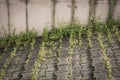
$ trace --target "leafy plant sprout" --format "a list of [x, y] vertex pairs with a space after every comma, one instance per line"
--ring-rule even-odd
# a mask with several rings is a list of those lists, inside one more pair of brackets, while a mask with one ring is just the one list
[[113, 80], [114, 77], [112, 75], [112, 71], [109, 59], [106, 54], [106, 50], [104, 45], [103, 44], [102, 39], [101, 41], [102, 37], [101, 33], [98, 33], [98, 40], [103, 54], [103, 59], [104, 59], [107, 71], [108, 77], [109, 80]]

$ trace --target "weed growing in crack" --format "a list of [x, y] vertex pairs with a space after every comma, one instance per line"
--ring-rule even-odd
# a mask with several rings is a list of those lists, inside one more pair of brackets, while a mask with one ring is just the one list
[[107, 27], [107, 37], [111, 44], [112, 42], [113, 44], [112, 38], [110, 32], [110, 31]]
[[[70, 43], [69, 47], [68, 56], [69, 54], [68, 59], [68, 60], [71, 64], [73, 59], [73, 56], [74, 52], [73, 52], [74, 50], [74, 46], [76, 42], [74, 30], [71, 30], [71, 32], [69, 40], [69, 45]], [[73, 75], [72, 70], [72, 64], [69, 66], [69, 70], [68, 79], [71, 80], [73, 79], [72, 73]]]
[[18, 35], [14, 34], [13, 36], [2, 38], [0, 41], [0, 48], [3, 48], [7, 46], [5, 46], [6, 44], [9, 48], [11, 44], [13, 47], [15, 43], [15, 40], [20, 39], [21, 42], [20, 45], [23, 45], [26, 41], [30, 42], [32, 38], [36, 38], [37, 37], [37, 33], [33, 30], [30, 31], [26, 33], [22, 32], [20, 32], [22, 33]]
[[32, 80], [37, 80], [37, 76], [38, 76], [39, 69], [43, 61], [46, 60], [45, 57], [46, 52], [45, 51], [45, 42], [43, 40], [41, 47], [40, 45], [40, 50], [39, 50], [37, 58], [35, 62], [34, 67], [32, 70]]
[[115, 34], [118, 39], [119, 43], [120, 41], [120, 36], [119, 29], [117, 28], [115, 28]]
[[30, 44], [29, 54], [27, 55], [27, 59], [25, 61], [24, 68], [25, 70], [27, 66], [30, 58], [32, 55], [32, 51], [34, 48], [35, 43], [35, 39], [33, 37], [32, 40]]
[[92, 66], [93, 61], [92, 54], [93, 54], [90, 49], [91, 49], [93, 45], [91, 39], [93, 35], [91, 28], [88, 28], [87, 33], [87, 41], [88, 47], [89, 53], [88, 51], [89, 55], [88, 57], [89, 57], [90, 64], [89, 62], [91, 69], [91, 71], [93, 71], [91, 74], [93, 79], [94, 77], [95, 79], [94, 73], [94, 69], [95, 69], [93, 65]]
[[81, 37], [82, 33], [82, 28], [81, 28], [78, 33], [78, 43], [80, 47], [82, 44], [81, 38], [82, 36]]
[[[37, 59], [35, 61], [34, 68], [33, 66], [32, 73], [32, 80], [37, 80], [38, 75], [39, 71], [39, 69], [41, 66], [42, 62], [46, 60], [46, 53], [47, 53], [45, 49], [46, 49], [46, 45], [48, 40], [48, 32], [46, 27], [44, 30], [43, 36], [43, 40], [41, 45], [39, 49]], [[32, 43], [31, 45], [33, 45]], [[32, 48], [33, 48], [33, 47], [32, 46]]]
[[12, 52], [11, 52], [9, 57], [8, 57], [0, 71], [0, 80], [2, 80], [2, 79], [4, 76], [6, 72], [6, 70], [8, 67], [10, 63], [13, 58], [14, 57], [15, 57], [17, 49], [19, 48], [20, 44], [20, 40], [18, 39], [14, 41], [16, 42], [16, 46], [14, 47]]
[[3, 53], [1, 53], [0, 57], [0, 61], [1, 60], [7, 51], [8, 49], [7, 45], [5, 48], [4, 46]]
[[109, 59], [106, 54], [106, 50], [104, 44], [103, 46], [102, 38], [103, 38], [101, 34], [102, 33], [98, 33], [98, 39], [101, 49], [101, 50], [103, 54], [103, 58], [105, 62], [105, 65], [107, 70], [108, 78], [109, 80], [113, 80], [112, 71]]
[[87, 30], [87, 34], [88, 38], [87, 36], [88, 45], [90, 48], [92, 44], [91, 43], [91, 38], [92, 34], [91, 29], [89, 29]]
[[[15, 35], [7, 37], [6, 37], [0, 40], [0, 48], [4, 48], [6, 53], [8, 47], [13, 46], [14, 46], [13, 50], [14, 51], [10, 52], [10, 56], [8, 57], [0, 71], [0, 80], [3, 78], [6, 72], [6, 70], [8, 67], [8, 66], [13, 58], [16, 56], [16, 52], [18, 48], [19, 48], [23, 45], [26, 46], [26, 44], [32, 41], [32, 39], [37, 37], [37, 36], [36, 32], [32, 31], [30, 31], [26, 33], [22, 33], [18, 35], [13, 34]], [[4, 46], [5, 45], [7, 46]], [[33, 47], [32, 48], [33, 50]], [[2, 60], [2, 57], [1, 58]]]

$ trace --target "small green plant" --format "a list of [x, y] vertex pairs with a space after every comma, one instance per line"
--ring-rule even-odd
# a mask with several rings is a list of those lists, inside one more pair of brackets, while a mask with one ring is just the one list
[[103, 43], [101, 39], [103, 38], [101, 34], [102, 33], [98, 33], [98, 39], [101, 49], [101, 50], [103, 54], [103, 59], [104, 59], [107, 71], [108, 77], [109, 80], [113, 80], [112, 71], [111, 65], [108, 57], [107, 56], [105, 46], [104, 47]]
[[115, 30], [115, 34], [118, 39], [119, 43], [120, 41], [120, 36], [119, 29], [117, 27]]
[[29, 42], [33, 39], [31, 38], [36, 38], [37, 36], [37, 35], [36, 31], [32, 30], [26, 33], [24, 32], [20, 32], [22, 33], [18, 35], [14, 34], [14, 35], [9, 37], [5, 37], [1, 39], [0, 40], [0, 48], [4, 48], [7, 47], [5, 46], [10, 47], [10, 45], [14, 45], [15, 44], [17, 39], [19, 39], [21, 43], [19, 44], [22, 45], [27, 41]]
[[111, 44], [112, 43], [113, 43], [112, 39], [111, 38], [113, 37], [111, 36], [112, 34], [111, 35], [109, 29], [107, 29], [107, 37]]
[[43, 41], [40, 47], [40, 50], [39, 50], [37, 58], [35, 62], [34, 67], [32, 70], [32, 80], [37, 80], [37, 76], [38, 76], [39, 69], [43, 61], [46, 60], [45, 57], [46, 53], [45, 46], [45, 42]]
[[[36, 37], [36, 32], [32, 31], [25, 33], [18, 34], [20, 35], [15, 35], [15, 34], [12, 36], [5, 37], [0, 40], [0, 48], [4, 48], [4, 52], [2, 56], [4, 55], [7, 50], [7, 48], [11, 46], [11, 45], [14, 46], [13, 50], [14, 51], [10, 52], [10, 56], [8, 57], [0, 71], [0, 80], [2, 80], [2, 79], [4, 76], [6, 72], [6, 70], [8, 67], [8, 66], [13, 58], [14, 57], [15, 57], [17, 49], [21, 46], [23, 45], [27, 45], [25, 44], [28, 43], [32, 41], [34, 37], [35, 39]], [[31, 47], [32, 49], [34, 48], [32, 47]], [[0, 58], [1, 60], [2, 58], [3, 57]], [[32, 43], [31, 45], [33, 45]]]
[[[68, 55], [69, 53], [68, 60], [71, 64], [72, 63], [74, 51], [74, 47], [76, 42], [75, 36], [76, 32], [75, 34], [74, 30], [71, 30], [70, 34], [69, 43], [70, 44], [69, 47]], [[72, 65], [70, 65], [69, 68], [68, 79], [71, 80], [73, 79], [72, 72]]]
[[80, 47], [82, 45], [81, 36], [82, 38], [82, 34], [83, 30], [82, 32], [83, 28], [82, 26], [78, 33], [78, 42]]
[[[27, 56], [26, 61], [25, 59], [24, 69], [26, 69], [26, 67], [28, 64], [29, 60], [32, 55], [32, 51], [34, 48], [35, 42], [35, 38], [32, 38], [32, 42], [30, 44], [29, 54]], [[26, 46], [25, 45], [25, 47], [26, 47]]]
[[8, 57], [0, 71], [0, 80], [2, 80], [2, 79], [4, 76], [6, 72], [6, 70], [8, 67], [11, 61], [16, 54], [16, 52], [20, 44], [20, 40], [18, 38], [16, 41], [16, 46], [14, 47], [12, 52], [11, 52], [9, 57]]
[[43, 35], [43, 40], [47, 42], [49, 37], [48, 34], [48, 29], [49, 28], [45, 27], [43, 33], [42, 37]]

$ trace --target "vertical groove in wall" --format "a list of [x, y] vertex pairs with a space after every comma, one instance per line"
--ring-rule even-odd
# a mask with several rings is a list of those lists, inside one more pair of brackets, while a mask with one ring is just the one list
[[8, 21], [8, 34], [11, 35], [10, 28], [11, 27], [10, 24], [10, 5], [9, 0], [6, 0], [7, 8]]
[[96, 13], [94, 12], [96, 12], [97, 0], [89, 0], [89, 22], [90, 24], [93, 20], [94, 22], [95, 16]]
[[25, 4], [26, 12], [26, 32], [30, 31], [29, 30], [28, 21], [28, 10], [27, 6], [28, 4], [28, 0], [26, 0]]
[[54, 0], [50, 0], [52, 1], [52, 28], [56, 27], [55, 26], [55, 18], [56, 6], [56, 2], [58, 1]]
[[72, 25], [75, 21], [75, 0], [71, 0], [72, 5], [71, 8], [71, 23]]
[[108, 0], [109, 7], [108, 14], [107, 22], [109, 22], [112, 18], [113, 20], [113, 14], [116, 6], [116, 2], [117, 4], [118, 0]]

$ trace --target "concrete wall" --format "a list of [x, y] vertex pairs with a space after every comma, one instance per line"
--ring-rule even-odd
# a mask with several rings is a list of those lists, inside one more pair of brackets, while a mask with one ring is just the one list
[[62, 22], [66, 22], [66, 23], [70, 22], [71, 18], [71, 0], [57, 0], [55, 11], [56, 15], [55, 13], [55, 24], [58, 25]]
[[100, 20], [100, 21], [105, 22], [108, 16], [107, 17], [108, 14], [108, 12], [109, 8], [108, 10], [109, 6], [108, 0], [102, 0], [104, 1], [100, 0], [99, 0], [97, 5], [96, 8], [96, 13], [95, 11], [96, 15], [95, 16], [101, 19]]
[[75, 7], [76, 5], [75, 10], [75, 19], [80, 21], [81, 23], [86, 24], [87, 24], [89, 19], [88, 20], [89, 16], [89, 0], [76, 0], [75, 3]]
[[5, 0], [0, 0], [0, 36], [3, 36], [2, 32], [3, 34], [4, 32], [3, 26], [4, 27], [6, 28], [4, 29], [7, 29], [8, 23], [8, 12], [6, 2]]
[[116, 20], [120, 19], [120, 0], [119, 0], [116, 5], [115, 9], [114, 10], [114, 19]]
[[[1, 32], [2, 33], [4, 33], [3, 27], [3, 25], [6, 30], [5, 32], [9, 32], [9, 30], [11, 27], [16, 29], [16, 33], [20, 33], [21, 31], [25, 31], [28, 29], [30, 30], [34, 28], [39, 34], [40, 35], [41, 35], [45, 26], [49, 26], [49, 28], [52, 28], [52, 26], [57, 25], [58, 25], [62, 22], [70, 23], [71, 22], [73, 18], [78, 21], [79, 21], [83, 24], [87, 24], [89, 20], [90, 14], [89, 14], [91, 9], [90, 2], [95, 0], [0, 0], [0, 35], [2, 36]], [[97, 4], [95, 7], [95, 12], [94, 16], [100, 18], [100, 21], [104, 22], [107, 20], [109, 12], [109, 1], [107, 0], [97, 0]], [[120, 15], [120, 0], [118, 0], [113, 11], [113, 19], [118, 20], [118, 16]], [[12, 32], [11, 30], [10, 32]]]

